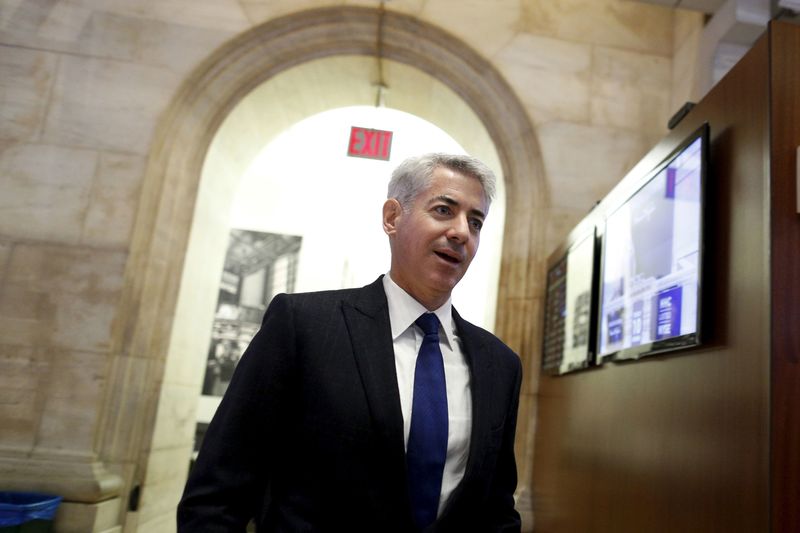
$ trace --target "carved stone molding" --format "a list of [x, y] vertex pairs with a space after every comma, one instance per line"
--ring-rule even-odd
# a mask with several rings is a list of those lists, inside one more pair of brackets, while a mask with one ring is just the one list
[[40, 456], [20, 458], [4, 456], [0, 462], [0, 476], [4, 490], [36, 491], [60, 495], [65, 499], [73, 502], [94, 503], [109, 499], [119, 495], [122, 488], [122, 479], [119, 475], [109, 472], [103, 464], [97, 461], [83, 460], [72, 457], [44, 457]]

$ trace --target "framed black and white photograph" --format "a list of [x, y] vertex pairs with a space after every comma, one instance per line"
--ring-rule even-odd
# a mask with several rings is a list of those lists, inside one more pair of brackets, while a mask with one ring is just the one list
[[258, 329], [267, 306], [276, 294], [293, 292], [295, 288], [298, 259], [302, 237], [240, 229], [231, 229], [223, 271], [221, 277], [211, 337], [209, 342], [206, 367], [202, 390], [204, 396], [221, 397], [227, 388], [239, 359]]

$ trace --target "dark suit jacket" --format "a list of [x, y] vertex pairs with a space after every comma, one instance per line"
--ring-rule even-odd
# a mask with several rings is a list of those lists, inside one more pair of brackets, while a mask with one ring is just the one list
[[[385, 533], [414, 531], [407, 492], [403, 428], [386, 296], [380, 279], [364, 288], [275, 296], [257, 333], [243, 357], [205, 437], [177, 512], [180, 533], [243, 531], [248, 520], [254, 516], [261, 532], [358, 532]], [[453, 315], [471, 373], [473, 413], [471, 441], [465, 475], [437, 521], [427, 532], [471, 532], [520, 531], [520, 522], [512, 498], [517, 479], [513, 449], [521, 376], [520, 359], [495, 336], [463, 320], [454, 310]]]

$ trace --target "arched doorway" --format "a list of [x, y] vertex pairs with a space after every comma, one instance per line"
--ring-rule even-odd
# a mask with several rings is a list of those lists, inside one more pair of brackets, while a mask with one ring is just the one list
[[[193, 411], [182, 396], [186, 384], [172, 382], [171, 376], [182, 363], [166, 356], [170, 351], [170, 335], [203, 165], [213, 136], [242, 98], [266, 81], [295, 66], [323, 58], [350, 56], [375, 56], [379, 10], [353, 7], [312, 10], [273, 20], [232, 40], [204, 62], [186, 81], [161, 123], [152, 149], [136, 223], [120, 314], [115, 324], [113, 354], [108, 400], [103, 414], [105, 425], [101, 453], [107, 464], [127, 464], [126, 485], [131, 486], [154, 482], [148, 471], [153, 449], [169, 444], [178, 454], [191, 436], [184, 427]], [[516, 96], [492, 66], [458, 40], [432, 26], [406, 15], [386, 13], [383, 20], [383, 57], [422, 72], [448, 87], [480, 119], [495, 148], [507, 189], [507, 212], [498, 297], [496, 332], [520, 354], [527, 369], [531, 367], [541, 285], [543, 226], [541, 220], [547, 195], [539, 151], [532, 125]], [[529, 483], [533, 423], [530, 419], [533, 393], [529, 373], [522, 399], [517, 444], [521, 488]], [[146, 363], [134, 371], [138, 379], [130, 379], [132, 369], [119, 367], [120, 354], [136, 354]], [[144, 490], [142, 506], [148, 505], [148, 493]]]
[[[429, 151], [464, 153], [465, 147], [439, 127], [397, 108], [417, 110], [453, 131], [474, 155], [487, 162], [501, 178], [500, 165], [491, 139], [477, 116], [451, 89], [417, 69], [385, 59], [383, 67], [390, 85], [384, 109], [372, 106], [374, 59], [364, 56], [338, 56], [313, 60], [283, 71], [253, 90], [236, 105], [217, 132], [205, 158], [167, 359], [195, 360], [197, 372], [205, 365], [200, 354], [207, 354], [207, 369], [197, 417], [201, 424], [207, 423], [218, 405], [221, 389], [210, 384], [222, 381], [223, 367], [227, 376], [261, 320], [266, 303], [257, 295], [261, 282], [243, 284], [260, 274], [253, 270], [255, 257], [268, 258], [233, 236], [245, 231], [249, 239], [296, 239], [299, 249], [292, 261], [292, 291], [325, 290], [365, 285], [389, 268], [389, 247], [378, 220], [391, 170], [406, 157]], [[494, 328], [505, 206], [505, 191], [502, 179], [482, 233], [480, 251], [452, 296], [460, 315], [489, 330]], [[390, 161], [344, 157], [351, 125], [394, 130]], [[329, 103], [329, 93], [339, 94], [336, 103], [358, 103], [367, 105], [338, 108], [303, 118]], [[269, 137], [281, 124], [301, 118], [273, 140]], [[226, 258], [228, 242], [236, 248], [236, 254]], [[282, 162], [284, 169], [258, 170]], [[239, 305], [241, 296], [248, 294], [249, 305]], [[184, 381], [197, 382], [197, 376], [183, 376]], [[167, 375], [164, 382], [177, 381], [177, 376]], [[289, 138], [294, 139], [294, 146], [286, 146]], [[236, 345], [235, 351], [221, 348]]]

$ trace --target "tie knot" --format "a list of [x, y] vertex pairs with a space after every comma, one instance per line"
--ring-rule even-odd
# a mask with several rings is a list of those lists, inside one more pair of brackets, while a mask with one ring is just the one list
[[425, 335], [436, 335], [438, 339], [438, 331], [439, 321], [437, 316], [433, 313], [423, 313], [415, 322], [423, 331]]

